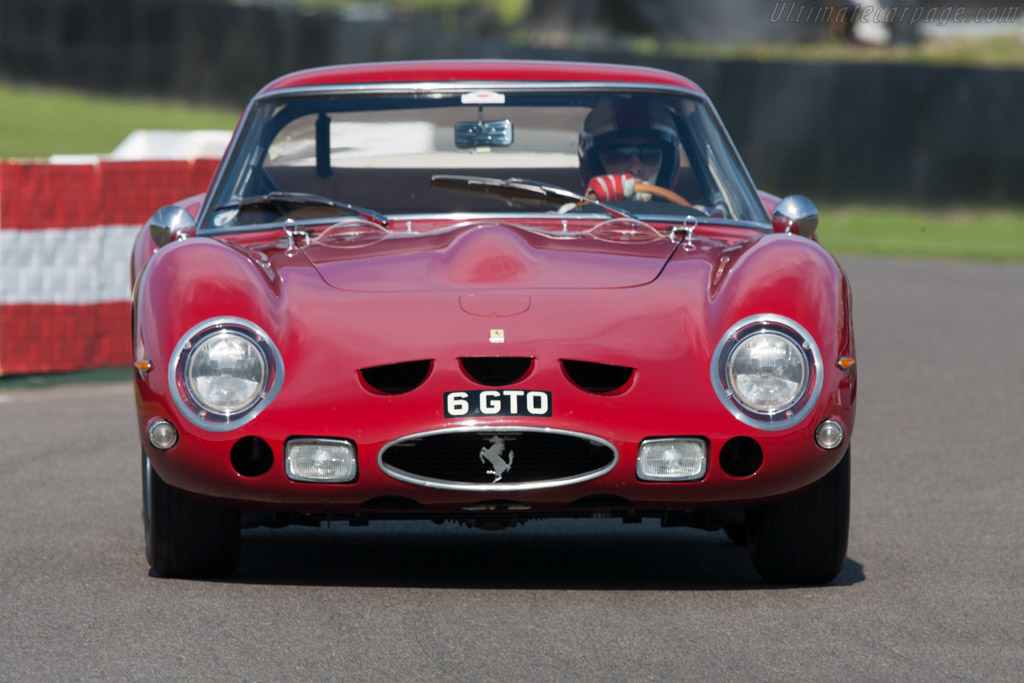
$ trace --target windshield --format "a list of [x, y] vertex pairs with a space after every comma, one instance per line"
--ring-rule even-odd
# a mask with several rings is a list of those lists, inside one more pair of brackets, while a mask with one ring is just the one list
[[766, 213], [713, 113], [702, 98], [683, 94], [564, 90], [452, 91], [396, 94], [297, 92], [265, 98], [253, 104], [228, 162], [215, 187], [200, 229], [238, 229], [278, 223], [284, 218], [313, 222], [344, 213], [389, 217], [445, 213], [601, 212], [585, 202], [527, 203], [504, 194], [471, 191], [481, 184], [438, 182], [442, 177], [461, 176], [500, 179], [524, 179], [584, 194], [604, 177], [633, 176], [637, 184], [624, 193], [596, 197], [635, 215], [687, 215], [765, 223]]

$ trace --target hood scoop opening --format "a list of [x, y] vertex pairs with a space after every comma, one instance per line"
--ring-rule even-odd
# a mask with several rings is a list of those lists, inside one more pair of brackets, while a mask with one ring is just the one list
[[512, 384], [521, 380], [528, 374], [532, 367], [533, 359], [529, 357], [464, 357], [459, 359], [460, 366], [467, 377], [480, 384], [487, 386], [504, 386]]
[[426, 379], [432, 367], [433, 361], [429, 360], [417, 360], [364, 368], [359, 371], [362, 379], [366, 385], [377, 392], [387, 394], [401, 394], [410, 392], [422, 384]]
[[630, 367], [576, 360], [561, 360], [563, 369], [572, 383], [588, 393], [601, 394], [610, 394], [623, 390], [628, 387], [636, 369]]

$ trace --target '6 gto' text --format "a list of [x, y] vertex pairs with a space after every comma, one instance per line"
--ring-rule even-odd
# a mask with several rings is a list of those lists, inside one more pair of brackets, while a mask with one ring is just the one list
[[478, 391], [458, 391], [445, 393], [444, 409], [445, 417], [511, 416], [522, 415], [548, 417], [552, 416], [551, 401], [551, 393], [546, 391], [506, 390], [480, 390]]

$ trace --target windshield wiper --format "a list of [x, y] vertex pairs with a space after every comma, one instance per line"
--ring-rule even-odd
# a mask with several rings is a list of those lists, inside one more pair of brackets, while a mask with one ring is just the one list
[[311, 193], [275, 191], [262, 195], [245, 198], [238, 201], [217, 206], [212, 210], [217, 211], [233, 209], [241, 210], [260, 207], [317, 206], [332, 208], [341, 212], [354, 214], [359, 216], [386, 228], [388, 224], [388, 218], [384, 215], [372, 210]]
[[615, 218], [626, 218], [638, 220], [635, 215], [559, 186], [521, 178], [500, 179], [482, 176], [448, 175], [431, 175], [431, 185], [496, 195], [509, 200], [527, 200], [571, 202], [578, 206], [587, 204], [596, 206]]

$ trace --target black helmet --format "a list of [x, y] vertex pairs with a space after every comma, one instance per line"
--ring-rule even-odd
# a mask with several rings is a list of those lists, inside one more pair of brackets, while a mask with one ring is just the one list
[[606, 173], [598, 156], [602, 146], [627, 138], [649, 139], [662, 147], [662, 162], [655, 182], [660, 186], [670, 188], [674, 187], [679, 168], [680, 156], [680, 144], [676, 118], [668, 108], [649, 98], [636, 96], [604, 99], [598, 102], [585, 119], [580, 133], [579, 146], [580, 172], [585, 185], [591, 178]]

